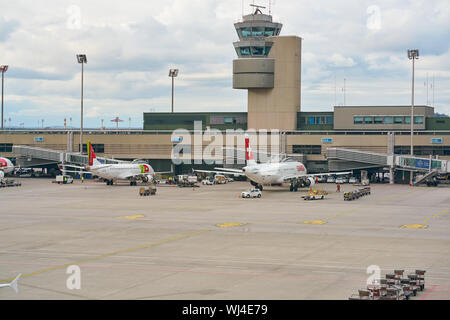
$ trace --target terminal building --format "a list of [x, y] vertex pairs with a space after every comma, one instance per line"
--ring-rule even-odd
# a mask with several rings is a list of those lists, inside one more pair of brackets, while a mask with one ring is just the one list
[[[237, 57], [233, 62], [233, 90], [248, 90], [248, 112], [194, 112], [174, 113], [144, 112], [142, 130], [115, 130], [85, 129], [83, 133], [84, 139], [92, 141], [94, 149], [99, 156], [124, 160], [147, 159], [156, 171], [166, 171], [173, 168], [175, 173], [188, 172], [193, 168], [212, 168], [216, 165], [197, 164], [172, 166], [172, 132], [177, 129], [186, 129], [195, 137], [195, 121], [200, 121], [202, 130], [218, 129], [224, 133], [228, 130], [268, 130], [275, 129], [280, 131], [279, 150], [304, 162], [310, 173], [345, 170], [360, 170], [379, 171], [386, 170], [385, 162], [372, 160], [367, 157], [337, 157], [328, 149], [339, 148], [364, 152], [374, 154], [409, 154], [411, 121], [414, 125], [414, 155], [450, 160], [450, 117], [436, 117], [433, 106], [414, 106], [414, 119], [410, 118], [411, 106], [330, 106], [330, 111], [318, 112], [303, 112], [301, 108], [301, 74], [302, 40], [299, 36], [281, 36], [282, 24], [272, 21], [272, 17], [258, 10], [234, 24], [239, 40], [234, 43]], [[30, 156], [16, 156], [13, 148], [18, 145], [71, 152], [79, 152], [79, 130], [5, 130], [0, 133], [0, 155], [17, 159], [22, 166], [38, 163], [42, 166], [53, 165], [57, 160], [34, 159]], [[409, 175], [399, 171], [397, 181], [409, 181]], [[198, 150], [191, 149], [192, 159], [198, 158]], [[202, 148], [206, 148], [209, 142], [203, 142]]]

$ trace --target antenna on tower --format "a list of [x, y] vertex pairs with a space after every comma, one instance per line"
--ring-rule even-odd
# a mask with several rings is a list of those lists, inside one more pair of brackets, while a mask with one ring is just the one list
[[259, 9], [264, 9], [267, 7], [253, 4], [250, 4], [251, 7], [255, 7], [256, 9], [254, 13], [255, 14], [262, 14], [262, 11]]
[[271, 14], [272, 0], [269, 0], [269, 15], [271, 15]]

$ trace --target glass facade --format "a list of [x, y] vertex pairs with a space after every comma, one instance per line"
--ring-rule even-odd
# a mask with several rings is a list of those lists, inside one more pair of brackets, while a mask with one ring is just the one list
[[[450, 146], [447, 146], [443, 145], [441, 146], [414, 146], [413, 151], [414, 155], [422, 156], [420, 155], [427, 156], [431, 155], [433, 156], [437, 155], [442, 156], [450, 156]], [[395, 146], [394, 149], [394, 153], [397, 154], [410, 155], [410, 150], [411, 152], [410, 146]]]
[[[410, 116], [354, 116], [353, 118], [354, 120], [354, 124], [410, 124]], [[424, 122], [424, 116], [415, 116], [414, 119], [414, 123], [417, 124], [423, 124]]]
[[384, 124], [393, 124], [393, 117], [391, 116], [385, 116], [383, 122], [384, 120]]
[[264, 47], [251, 47], [252, 49], [252, 55], [262, 55], [260, 56], [264, 55]]
[[264, 32], [264, 27], [253, 27], [252, 30], [252, 36], [259, 36], [257, 37], [263, 36], [265, 31]]
[[264, 34], [266, 37], [270, 36], [274, 36], [275, 34], [275, 28], [265, 28], [265, 30]]
[[293, 145], [293, 153], [302, 154], [321, 154], [321, 145]]
[[10, 152], [8, 153], [12, 152], [12, 148], [13, 144], [11, 143], [0, 143], [0, 152]]
[[355, 116], [354, 119], [354, 124], [363, 124], [364, 120], [364, 118], [360, 116]]
[[247, 27], [245, 28], [241, 28], [237, 30], [238, 34], [240, 38], [251, 37], [266, 37], [279, 35], [280, 29], [275, 28], [271, 27], [255, 27], [249, 28], [251, 27]]
[[243, 56], [249, 56], [250, 54], [250, 47], [240, 47], [240, 54]]

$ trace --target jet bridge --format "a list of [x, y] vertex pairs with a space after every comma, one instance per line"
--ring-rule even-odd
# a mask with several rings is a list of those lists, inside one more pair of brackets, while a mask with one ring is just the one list
[[[78, 153], [34, 147], [19, 145], [14, 145], [12, 151], [16, 158], [16, 165], [22, 167], [29, 167], [63, 163], [79, 165], [88, 165], [89, 160], [87, 155], [83, 155]], [[108, 164], [127, 163], [127, 161], [97, 157], [100, 162]]]
[[326, 156], [329, 162], [329, 170], [332, 171], [355, 170], [380, 167], [391, 166], [393, 165], [393, 155], [375, 153], [358, 150], [349, 149], [341, 148], [327, 148]]
[[420, 172], [423, 174], [413, 183], [416, 185], [436, 175], [450, 173], [450, 161], [437, 159], [415, 157], [413, 156], [389, 154], [382, 154], [342, 148], [327, 148], [327, 156], [329, 163], [329, 171], [336, 171], [366, 169], [377, 167], [389, 167], [390, 169], [403, 170], [416, 172]]

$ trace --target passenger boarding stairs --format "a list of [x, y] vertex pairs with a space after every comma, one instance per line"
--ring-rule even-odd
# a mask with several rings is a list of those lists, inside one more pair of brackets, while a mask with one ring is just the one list
[[414, 186], [425, 182], [429, 179], [431, 179], [439, 174], [439, 170], [433, 169], [435, 170], [430, 171], [427, 173], [423, 175], [418, 177], [413, 183]]

